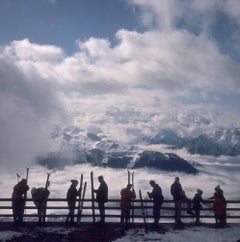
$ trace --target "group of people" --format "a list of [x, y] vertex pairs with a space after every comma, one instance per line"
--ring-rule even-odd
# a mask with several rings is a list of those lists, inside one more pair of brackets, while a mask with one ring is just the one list
[[[175, 222], [177, 226], [179, 226], [183, 225], [183, 224], [181, 220], [181, 203], [186, 201], [187, 205], [187, 213], [190, 214], [196, 218], [195, 221], [196, 225], [200, 225], [200, 211], [202, 208], [202, 204], [204, 204], [204, 200], [202, 198], [203, 191], [201, 189], [197, 189], [197, 191], [195, 195], [194, 196], [193, 200], [189, 199], [182, 188], [179, 177], [176, 177], [174, 182], [171, 186], [170, 192], [173, 197], [175, 210]], [[218, 185], [215, 189], [214, 195], [210, 198], [215, 200], [213, 202], [213, 207], [212, 207], [214, 212], [216, 224], [216, 227], [219, 228], [224, 227], [226, 224], [226, 206], [227, 206], [225, 197], [224, 196], [223, 191], [220, 187], [220, 185]], [[193, 204], [193, 208], [194, 212], [192, 212], [191, 207], [192, 202]]]
[[[183, 202], [187, 203], [187, 213], [195, 217], [195, 221], [196, 225], [200, 225], [200, 211], [204, 202], [202, 198], [203, 190], [198, 189], [192, 200], [186, 196], [181, 184], [179, 177], [175, 177], [174, 181], [170, 188], [170, 192], [173, 197], [175, 216], [175, 222], [176, 226], [182, 226], [184, 225], [181, 219], [181, 206]], [[14, 186], [12, 197], [12, 204], [14, 223], [19, 224], [23, 222], [24, 209], [25, 205], [27, 191], [29, 190], [26, 179], [23, 179]], [[132, 184], [128, 183], [127, 186], [120, 191], [121, 201], [120, 199], [121, 219], [120, 218], [121, 226], [127, 228], [130, 224], [130, 214], [132, 207], [133, 200], [136, 199], [136, 194]], [[215, 189], [213, 197], [213, 207], [216, 223], [216, 227], [222, 227], [226, 225], [226, 201], [223, 192], [219, 185]], [[161, 187], [152, 179], [149, 183], [153, 190], [147, 193], [148, 197], [153, 201], [153, 226], [158, 227], [160, 218], [162, 205], [164, 200]], [[31, 192], [33, 201], [35, 203], [38, 213], [39, 223], [44, 223], [45, 221], [47, 200], [50, 194], [47, 183], [44, 189], [43, 187], [37, 188], [32, 188]], [[94, 189], [93, 192], [96, 193], [96, 203], [97, 201], [100, 217], [99, 224], [104, 225], [105, 221], [105, 204], [108, 200], [108, 186], [102, 176], [98, 176], [99, 185], [98, 189]], [[71, 184], [67, 192], [66, 200], [67, 200], [69, 212], [66, 219], [66, 224], [74, 224], [74, 212], [76, 205], [77, 198], [79, 195], [79, 190], [77, 189], [78, 181], [76, 180], [71, 180]]]
[[[24, 211], [26, 199], [27, 197], [27, 191], [29, 190], [29, 186], [27, 184], [27, 179], [23, 179], [20, 181], [14, 186], [12, 196], [12, 205], [14, 224], [19, 225], [21, 225], [23, 222]], [[39, 223], [45, 223], [47, 201], [50, 194], [50, 191], [48, 190], [49, 182], [47, 182], [45, 187], [41, 187], [37, 188], [33, 187], [31, 190], [32, 199], [37, 209]]]

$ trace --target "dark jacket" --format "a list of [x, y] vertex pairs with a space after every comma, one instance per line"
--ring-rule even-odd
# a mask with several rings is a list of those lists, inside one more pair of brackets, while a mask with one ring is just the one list
[[77, 197], [78, 193], [76, 186], [72, 185], [71, 185], [68, 190], [67, 192], [67, 196], [66, 198], [68, 202], [75, 202]]
[[50, 191], [47, 189], [43, 187], [38, 187], [40, 188], [34, 188], [34, 191], [32, 188], [32, 197], [34, 204], [38, 207], [44, 205], [48, 204], [47, 203], [47, 200], [50, 194]]
[[205, 203], [204, 202], [202, 198], [202, 195], [197, 193], [196, 193], [193, 199], [193, 207], [195, 210], [199, 210], [203, 208], [202, 207], [201, 203]]
[[183, 193], [182, 187], [180, 183], [178, 182], [174, 182], [171, 186], [171, 195], [173, 196], [173, 200], [176, 201], [178, 201], [182, 199]]
[[17, 201], [25, 199], [25, 195], [28, 190], [29, 190], [29, 186], [27, 184], [25, 179], [23, 179], [14, 186], [12, 196], [12, 200]]
[[148, 194], [150, 198], [152, 198], [154, 203], [162, 204], [164, 198], [162, 194], [162, 190], [160, 186], [157, 184], [156, 183], [153, 187], [153, 188], [152, 192]]
[[107, 202], [108, 200], [108, 187], [105, 181], [102, 181], [97, 191], [96, 192], [96, 201], [99, 202]]

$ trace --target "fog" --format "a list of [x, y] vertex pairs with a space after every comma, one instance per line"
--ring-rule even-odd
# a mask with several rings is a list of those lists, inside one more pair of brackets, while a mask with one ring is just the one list
[[[198, 188], [203, 190], [203, 198], [207, 199], [213, 195], [214, 189], [217, 185], [221, 186], [227, 199], [239, 199], [239, 184], [240, 180], [239, 175], [240, 168], [239, 157], [234, 158], [224, 157], [216, 158], [205, 156], [193, 155], [188, 155], [183, 149], [177, 153], [184, 158], [199, 163], [196, 167], [200, 172], [196, 175], [192, 175], [176, 172], [170, 172], [154, 169], [146, 168], [131, 170], [134, 174], [134, 186], [138, 195], [138, 190], [141, 189], [144, 196], [152, 189], [148, 182], [152, 179], [155, 180], [162, 188], [165, 199], [171, 199], [170, 191], [170, 187], [175, 177], [179, 175], [182, 186], [188, 197], [192, 198]], [[82, 173], [87, 184], [87, 188], [86, 197], [90, 197], [90, 172], [94, 171], [94, 185], [96, 189], [99, 184], [96, 178], [100, 175], [103, 175], [109, 187], [109, 198], [116, 198], [120, 197], [120, 190], [127, 185], [127, 169], [118, 169], [94, 167], [86, 164], [82, 165], [67, 166], [63, 169], [59, 170], [49, 170], [43, 167], [34, 165], [30, 166], [29, 179], [29, 184], [30, 188], [44, 186], [48, 172], [51, 172], [50, 179], [50, 197], [65, 197], [71, 179], [80, 179]], [[12, 189], [17, 182], [16, 173], [20, 174], [23, 179], [25, 176], [26, 171], [24, 167], [20, 170], [17, 170], [11, 174], [6, 175], [2, 171], [0, 183], [0, 189], [5, 192], [1, 193], [1, 197], [11, 197]], [[160, 148], [156, 146], [150, 148], [157, 150]]]
[[48, 151], [50, 138], [50, 133], [53, 124], [58, 123], [66, 122], [68, 116], [64, 105], [55, 87], [50, 82], [45, 80], [35, 73], [30, 71], [27, 75], [16, 65], [12, 64], [12, 59], [6, 56], [4, 57], [0, 56], [0, 141], [0, 161], [1, 169], [7, 171], [14, 171], [14, 168], [30, 165], [37, 154]]

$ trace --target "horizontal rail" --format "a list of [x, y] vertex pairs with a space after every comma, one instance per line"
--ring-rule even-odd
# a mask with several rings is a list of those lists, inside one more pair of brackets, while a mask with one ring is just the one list
[[[62, 218], [67, 216], [68, 212], [67, 202], [65, 198], [49, 198], [48, 201], [46, 218]], [[106, 212], [106, 216], [109, 220], [114, 219], [120, 220], [120, 199], [109, 199], [105, 206]], [[227, 212], [227, 219], [233, 219], [236, 223], [240, 223], [240, 200], [228, 200], [226, 212]], [[169, 200], [165, 199], [163, 203], [161, 211], [161, 219], [165, 219], [169, 220], [174, 221], [174, 204], [173, 200]], [[0, 218], [12, 218], [12, 208], [11, 204], [12, 200], [11, 198], [0, 198]], [[212, 207], [213, 200], [205, 200], [204, 203], [205, 205], [201, 211], [200, 218], [212, 219], [212, 222], [215, 222]], [[88, 198], [84, 199], [82, 215], [80, 216], [87, 221], [92, 221], [92, 200]], [[37, 218], [37, 211], [35, 206], [31, 198], [27, 198], [26, 201], [25, 212], [24, 217], [29, 218]], [[139, 222], [142, 218], [142, 210], [141, 201], [137, 199], [133, 201], [134, 219], [136, 218]], [[144, 209], [147, 211], [146, 218], [151, 219], [152, 217], [152, 212], [153, 204], [152, 200], [144, 200]], [[185, 213], [187, 210], [186, 202], [183, 202], [182, 211], [182, 218], [191, 218], [193, 217]], [[94, 199], [94, 209], [96, 209], [96, 218], [99, 218], [97, 203]], [[76, 202], [75, 216], [77, 216], [77, 207], [78, 203]]]
[[[67, 201], [66, 198], [48, 198], [48, 201], [65, 202]], [[0, 198], [0, 202], [4, 202], [4, 201], [8, 202], [10, 201], [11, 203], [12, 199], [10, 198]], [[240, 204], [240, 200], [227, 200], [227, 203], [235, 203]], [[108, 202], [120, 202], [120, 199], [108, 199]], [[174, 201], [170, 199], [164, 199], [164, 203], [173, 203]], [[205, 204], [206, 203], [213, 203], [213, 199], [209, 199], [207, 200], [203, 200]], [[90, 202], [93, 201], [89, 198], [86, 198], [85, 197], [84, 202]], [[152, 200], [146, 199], [148, 200], [144, 200], [144, 203], [152, 203]], [[139, 198], [132, 201], [135, 202], [140, 202]], [[26, 201], [34, 201], [30, 198], [27, 198]]]

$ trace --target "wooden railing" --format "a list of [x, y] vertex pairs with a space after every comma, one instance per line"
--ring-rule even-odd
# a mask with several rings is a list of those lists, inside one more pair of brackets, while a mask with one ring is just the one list
[[[47, 221], [64, 221], [68, 213], [68, 209], [66, 199], [58, 198], [49, 198], [47, 205], [47, 214], [46, 212]], [[106, 208], [106, 222], [120, 222], [120, 199], [109, 199], [109, 201], [105, 204]], [[234, 223], [240, 223], [240, 200], [227, 200], [227, 221], [230, 221]], [[170, 223], [174, 223], [174, 204], [172, 200], [164, 200], [161, 211], [161, 215], [160, 222]], [[12, 212], [11, 199], [7, 198], [0, 198], [0, 221], [12, 221]], [[206, 200], [202, 210], [201, 211], [201, 220], [206, 222], [215, 223], [214, 214], [212, 208], [212, 200]], [[84, 201], [81, 219], [82, 222], [93, 222], [92, 199], [85, 199]], [[24, 216], [27, 221], [37, 221], [37, 211], [32, 199], [27, 199], [26, 203]], [[139, 223], [143, 223], [142, 207], [139, 199], [135, 199], [133, 203], [134, 216], [130, 219], [135, 221], [133, 222]], [[148, 222], [152, 221], [152, 200], [144, 200], [144, 207], [146, 215]], [[192, 221], [192, 217], [186, 213], [187, 209], [186, 203], [183, 202], [182, 209], [182, 217], [188, 221]], [[94, 205], [96, 220], [99, 218], [97, 203], [95, 201]], [[75, 216], [77, 216], [77, 202], [76, 204]]]

